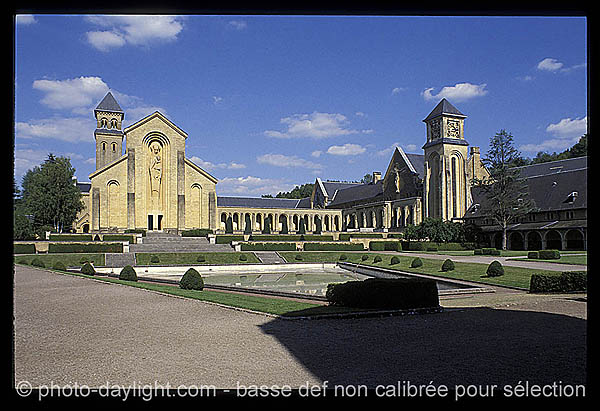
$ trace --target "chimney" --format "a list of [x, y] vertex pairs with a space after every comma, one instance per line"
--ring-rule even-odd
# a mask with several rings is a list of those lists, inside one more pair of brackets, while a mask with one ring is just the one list
[[374, 184], [381, 180], [381, 172], [375, 171], [372, 174], [372, 183]]

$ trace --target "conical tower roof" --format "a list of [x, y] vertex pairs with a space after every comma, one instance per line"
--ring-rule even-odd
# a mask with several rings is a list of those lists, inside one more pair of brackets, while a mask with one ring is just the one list
[[462, 113], [448, 101], [444, 97], [436, 106], [432, 111], [423, 121], [425, 122], [433, 118], [446, 114], [466, 118], [466, 116]]
[[103, 111], [118, 112], [123, 113], [122, 109], [121, 108], [114, 97], [110, 91], [106, 95], [96, 108], [95, 111]]

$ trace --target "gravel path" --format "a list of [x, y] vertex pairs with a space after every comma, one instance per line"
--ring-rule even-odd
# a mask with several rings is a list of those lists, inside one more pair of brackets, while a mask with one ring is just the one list
[[258, 384], [299, 387], [305, 384], [364, 384], [371, 386], [409, 381], [416, 384], [514, 384], [519, 382], [577, 384], [586, 383], [586, 303], [578, 296], [524, 297], [524, 293], [512, 292], [444, 300], [445, 313], [398, 317], [333, 320], [286, 320], [224, 308], [198, 301], [174, 297], [130, 287], [59, 274], [30, 267], [16, 266], [14, 297], [15, 333], [14, 348], [15, 382], [26, 380], [34, 385], [75, 383], [96, 386], [111, 384], [210, 384], [220, 388], [235, 388], [237, 384]]

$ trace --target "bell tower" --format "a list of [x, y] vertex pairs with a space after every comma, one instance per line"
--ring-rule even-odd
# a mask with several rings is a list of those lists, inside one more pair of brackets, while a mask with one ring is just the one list
[[463, 217], [467, 209], [468, 187], [466, 162], [468, 157], [468, 148], [469, 144], [464, 137], [464, 121], [467, 117], [444, 98], [437, 105], [423, 121], [427, 127], [427, 141], [423, 147], [425, 158], [423, 201], [424, 207], [424, 217], [437, 218], [444, 220], [450, 220]]
[[124, 113], [111, 92], [108, 92], [96, 108], [94, 114], [97, 122], [97, 126], [94, 135], [96, 142], [96, 170], [97, 170], [114, 161], [122, 156], [122, 147], [123, 139], [122, 122], [124, 117]]

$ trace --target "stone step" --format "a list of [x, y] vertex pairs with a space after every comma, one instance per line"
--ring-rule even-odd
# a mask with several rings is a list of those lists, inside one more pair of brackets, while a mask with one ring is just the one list
[[110, 267], [124, 267], [128, 265], [134, 266], [136, 265], [135, 254], [131, 253], [105, 253], [105, 266]]
[[286, 261], [276, 252], [266, 252], [262, 251], [264, 252], [254, 252], [254, 255], [264, 264], [277, 264], [286, 263]]
[[220, 245], [206, 244], [202, 245], [198, 244], [163, 244], [142, 244], [130, 245], [129, 249], [130, 253], [141, 252], [234, 252], [234, 249], [228, 245]]

